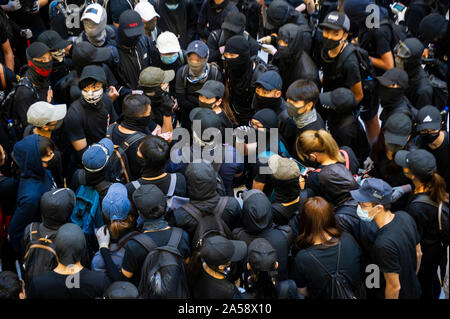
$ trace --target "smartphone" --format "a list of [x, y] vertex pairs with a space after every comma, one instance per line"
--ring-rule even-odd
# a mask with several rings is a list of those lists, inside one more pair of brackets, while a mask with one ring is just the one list
[[393, 7], [391, 8], [399, 13], [406, 9], [406, 6], [399, 2], [394, 2], [392, 6]]
[[297, 165], [299, 167], [300, 173], [303, 176], [305, 176], [308, 170], [308, 168], [298, 161], [291, 157], [290, 159], [294, 161]]

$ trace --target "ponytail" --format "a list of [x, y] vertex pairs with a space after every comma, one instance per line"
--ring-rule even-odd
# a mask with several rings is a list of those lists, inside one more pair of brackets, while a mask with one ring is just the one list
[[320, 139], [322, 146], [323, 144], [323, 150], [330, 158], [331, 159], [339, 162], [344, 163], [345, 161], [344, 157], [340, 154], [339, 148], [336, 142], [332, 136], [328, 131], [324, 130], [320, 130], [316, 132], [316, 137]]
[[338, 147], [337, 143], [329, 132], [323, 129], [316, 131], [312, 130], [308, 130], [302, 133], [297, 139], [296, 143], [296, 147], [297, 153], [300, 159], [303, 160], [305, 155], [310, 154], [314, 152], [326, 153], [332, 160], [343, 163], [346, 162], [344, 158], [341, 154]]
[[132, 229], [135, 227], [135, 219], [130, 213], [127, 218], [124, 220], [114, 220], [110, 223], [109, 227], [109, 231], [112, 239], [116, 241], [120, 239], [123, 235], [123, 234]]
[[425, 183], [424, 183], [427, 189], [428, 187], [430, 194], [430, 198], [435, 202], [439, 204], [439, 203], [444, 202], [448, 202], [448, 194], [446, 191], [446, 183], [445, 181], [438, 173], [434, 172], [431, 176], [430, 180]]

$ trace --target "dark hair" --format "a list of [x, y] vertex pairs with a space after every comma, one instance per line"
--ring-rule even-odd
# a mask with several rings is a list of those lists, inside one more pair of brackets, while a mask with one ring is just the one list
[[308, 80], [301, 79], [297, 80], [290, 85], [287, 90], [286, 95], [287, 98], [296, 102], [300, 100], [304, 101], [306, 104], [312, 101], [315, 105], [319, 96], [319, 90], [315, 82]]
[[164, 168], [170, 157], [170, 147], [168, 142], [162, 138], [157, 136], [150, 135], [143, 138], [143, 139], [139, 146], [139, 149], [147, 165], [155, 170]]
[[263, 271], [265, 272], [260, 272], [256, 274], [257, 279], [252, 286], [247, 289], [249, 293], [253, 296], [254, 299], [278, 299], [277, 289], [274, 283], [274, 278], [269, 272]]
[[19, 299], [19, 296], [22, 291], [23, 287], [22, 281], [19, 278], [17, 274], [11, 271], [4, 271], [0, 273], [0, 299], [8, 299], [15, 300]]
[[151, 102], [150, 98], [145, 95], [141, 94], [129, 94], [123, 99], [122, 106], [123, 115], [126, 117], [139, 117], [146, 113], [148, 107], [151, 103]]
[[299, 235], [295, 241], [295, 245], [298, 250], [306, 249], [314, 245], [314, 238], [318, 236], [323, 242], [328, 241], [324, 235], [326, 233], [336, 239], [341, 237], [341, 231], [337, 225], [333, 206], [326, 200], [322, 197], [316, 196], [307, 200], [303, 207], [301, 214], [298, 215]]
[[38, 141], [40, 156], [45, 156], [48, 154], [48, 150], [54, 151], [55, 150], [55, 146], [54, 142], [50, 139], [44, 136], [39, 135], [38, 140]]
[[391, 203], [382, 204], [380, 203], [375, 202], [371, 202], [372, 207], [374, 207], [378, 205], [382, 205], [384, 210], [387, 211], [389, 211], [390, 210], [392, 205], [391, 204]]
[[[97, 79], [89, 78], [87, 78], [79, 82], [79, 86], [80, 90], [82, 90], [86, 88], [88, 86], [102, 81], [95, 80]], [[106, 86], [106, 84], [104, 83], [102, 83], [104, 89]]]
[[446, 202], [448, 201], [448, 194], [446, 190], [446, 182], [438, 173], [434, 172], [432, 174], [425, 178], [419, 178], [417, 175], [416, 177], [424, 184], [425, 188], [429, 190], [430, 196], [430, 197], [433, 201], [437, 203]]
[[112, 241], [117, 241], [127, 233], [130, 231], [135, 229], [136, 225], [136, 218], [132, 215], [134, 214], [129, 213], [128, 217], [126, 219], [122, 220], [113, 220], [112, 222], [107, 218], [104, 215], [103, 218], [108, 227], [111, 237]]

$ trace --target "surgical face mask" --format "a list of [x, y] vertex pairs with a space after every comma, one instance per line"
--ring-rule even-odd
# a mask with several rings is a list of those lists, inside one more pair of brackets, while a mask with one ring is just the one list
[[364, 210], [358, 203], [357, 210], [357, 214], [359, 218], [363, 221], [370, 222], [373, 220], [374, 216], [370, 217], [369, 216], [369, 210]]
[[93, 91], [89, 91], [83, 90], [81, 92], [84, 99], [87, 103], [92, 104], [98, 103], [101, 99], [103, 95], [103, 88], [101, 88], [101, 89]]
[[166, 4], [168, 3], [165, 4], [168, 9], [171, 10], [176, 10], [178, 8], [179, 4], [180, 3], [174, 4]]
[[173, 64], [178, 58], [178, 53], [174, 53], [173, 55], [161, 55], [161, 61], [165, 64]]
[[65, 56], [65, 49], [61, 49], [56, 51], [51, 51], [51, 54], [53, 58], [54, 59], [59, 62], [61, 63], [63, 60]]

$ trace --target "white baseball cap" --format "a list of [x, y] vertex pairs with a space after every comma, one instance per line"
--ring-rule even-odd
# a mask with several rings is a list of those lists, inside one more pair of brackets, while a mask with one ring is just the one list
[[92, 20], [94, 23], [99, 24], [101, 20], [104, 8], [99, 4], [98, 3], [94, 3], [87, 6], [82, 16], [81, 21], [82, 21], [86, 19]]
[[145, 22], [149, 21], [155, 17], [160, 17], [158, 13], [155, 10], [153, 5], [146, 1], [142, 0], [135, 6], [134, 10], [139, 13], [141, 17]]
[[66, 116], [67, 108], [66, 104], [62, 104], [54, 105], [43, 101], [39, 101], [31, 105], [27, 112], [27, 119], [28, 123], [36, 127], [41, 127], [47, 124], [47, 123], [62, 120]]
[[181, 50], [178, 39], [175, 34], [168, 31], [161, 33], [158, 37], [156, 42], [156, 46], [158, 50], [161, 54], [164, 54], [178, 52]]

